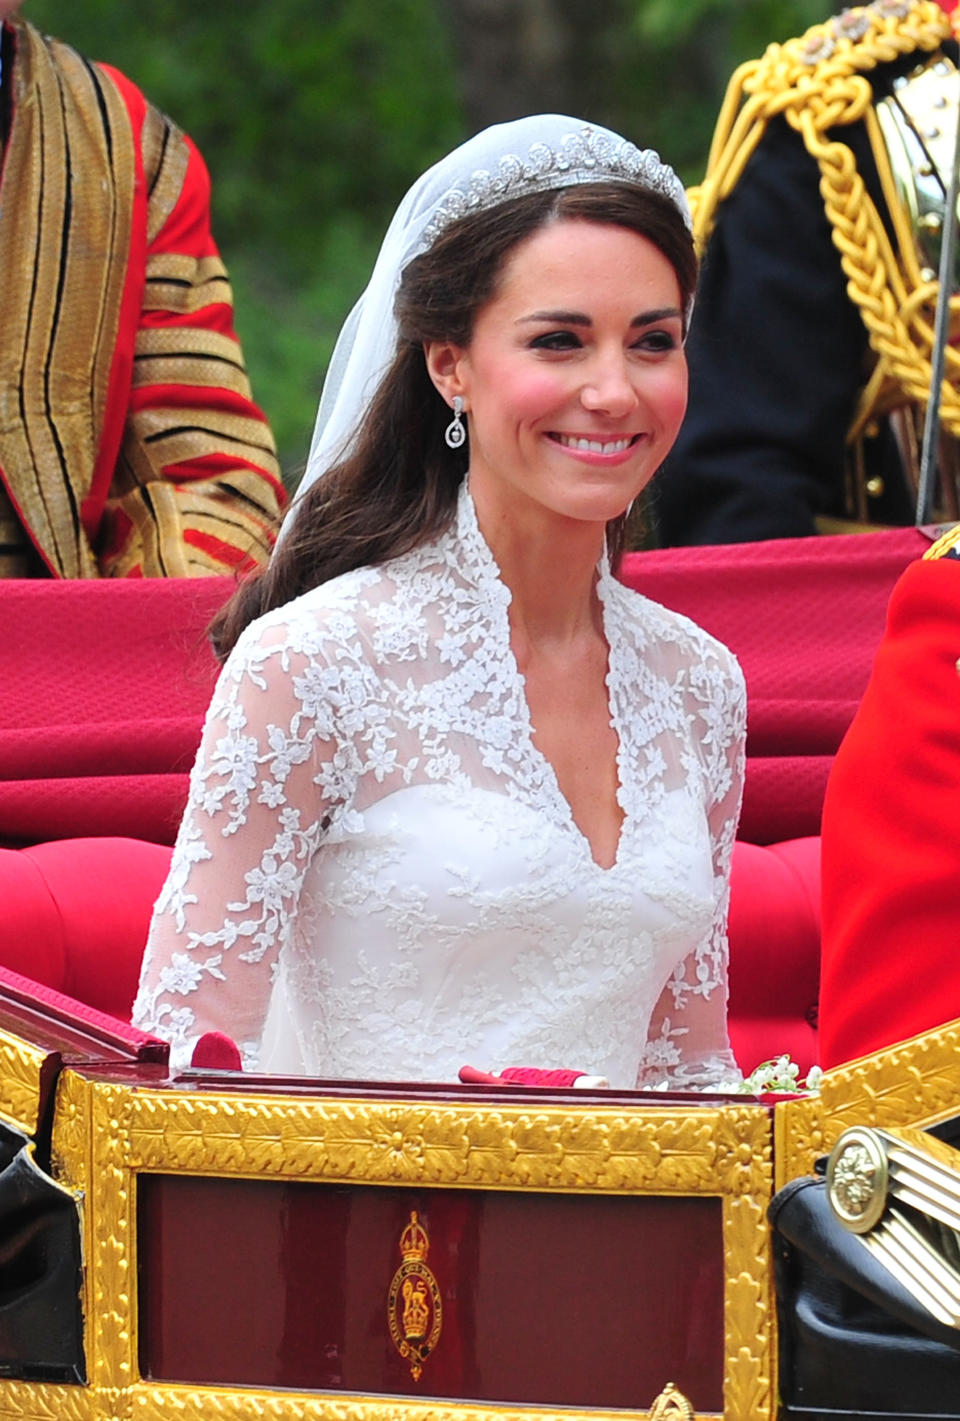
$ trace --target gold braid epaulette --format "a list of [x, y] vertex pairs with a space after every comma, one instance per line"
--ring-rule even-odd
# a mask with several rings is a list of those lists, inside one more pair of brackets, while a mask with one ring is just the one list
[[[875, 0], [813, 27], [798, 39], [769, 46], [763, 57], [740, 66], [732, 76], [718, 120], [703, 182], [689, 192], [698, 250], [703, 251], [715, 223], [718, 208], [735, 187], [772, 118], [781, 116], [801, 135], [806, 148], [819, 165], [825, 210], [848, 283], [848, 295], [860, 311], [877, 363], [848, 436], [852, 443], [878, 408], [909, 402], [925, 405], [930, 385], [936, 283], [921, 271], [910, 226], [896, 191], [867, 76], [875, 67], [915, 54], [931, 54], [955, 34], [950, 19], [933, 0]], [[862, 120], [869, 136], [900, 252], [895, 251], [876, 207], [866, 189], [850, 146], [828, 136], [830, 130]], [[960, 436], [960, 355], [948, 348], [940, 418], [955, 436]]]

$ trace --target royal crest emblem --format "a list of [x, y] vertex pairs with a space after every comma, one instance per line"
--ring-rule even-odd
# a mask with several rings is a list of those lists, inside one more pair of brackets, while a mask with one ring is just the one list
[[426, 1263], [430, 1245], [427, 1233], [416, 1212], [411, 1210], [410, 1219], [401, 1234], [399, 1245], [403, 1261], [391, 1280], [388, 1298], [388, 1320], [391, 1337], [401, 1356], [410, 1363], [411, 1373], [415, 1381], [419, 1380], [425, 1360], [435, 1351], [442, 1327], [442, 1302], [438, 1283]]
[[650, 1421], [696, 1421], [694, 1410], [688, 1399], [670, 1382], [654, 1402], [649, 1414]]

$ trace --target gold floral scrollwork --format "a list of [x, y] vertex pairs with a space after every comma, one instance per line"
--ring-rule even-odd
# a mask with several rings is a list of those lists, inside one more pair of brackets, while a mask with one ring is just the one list
[[692, 1404], [670, 1381], [653, 1403], [649, 1415], [650, 1421], [697, 1421]]
[[442, 1304], [439, 1286], [426, 1261], [430, 1245], [426, 1230], [414, 1209], [401, 1235], [399, 1246], [403, 1260], [393, 1277], [388, 1294], [388, 1323], [392, 1339], [401, 1356], [409, 1362], [413, 1380], [419, 1381], [426, 1360], [435, 1350], [442, 1327]]
[[36, 1132], [38, 1121], [41, 1070], [48, 1053], [4, 1031], [0, 1031], [0, 1113], [18, 1128], [31, 1135]]
[[724, 1415], [731, 1421], [756, 1421], [773, 1416], [775, 1392], [773, 1370], [773, 1288], [769, 1231], [766, 1219], [767, 1195], [727, 1198], [724, 1202], [725, 1281], [727, 1346]]
[[17, 1381], [0, 1381], [0, 1416], [18, 1421], [93, 1421], [92, 1399], [87, 1388], [74, 1385], [63, 1385]]
[[846, 1128], [859, 1125], [886, 1128], [927, 1125], [956, 1114], [960, 1100], [960, 1020], [824, 1073], [819, 1096], [784, 1102], [776, 1106], [777, 1187], [812, 1170], [817, 1157], [830, 1151]]

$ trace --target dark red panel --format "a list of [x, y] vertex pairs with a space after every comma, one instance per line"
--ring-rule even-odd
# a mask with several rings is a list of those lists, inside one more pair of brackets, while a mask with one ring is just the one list
[[[550, 1405], [645, 1408], [671, 1379], [689, 1396], [698, 1410], [722, 1411], [724, 1275], [720, 1200], [350, 1187], [144, 1175], [139, 1179], [140, 1317], [141, 1372], [152, 1380], [383, 1393]], [[398, 1241], [416, 1209], [431, 1238], [427, 1264], [436, 1279], [443, 1310], [442, 1333], [417, 1382], [391, 1339], [386, 1307], [392, 1279], [402, 1260]]]

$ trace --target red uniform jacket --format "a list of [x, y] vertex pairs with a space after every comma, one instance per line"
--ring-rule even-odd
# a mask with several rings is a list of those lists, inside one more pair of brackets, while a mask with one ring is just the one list
[[960, 1017], [960, 825], [954, 815], [960, 804], [960, 564], [956, 532], [934, 546], [928, 558], [910, 566], [897, 583], [890, 602], [887, 625], [862, 704], [838, 752], [827, 790], [823, 815], [823, 946], [820, 1014], [821, 1063], [827, 1068]]

